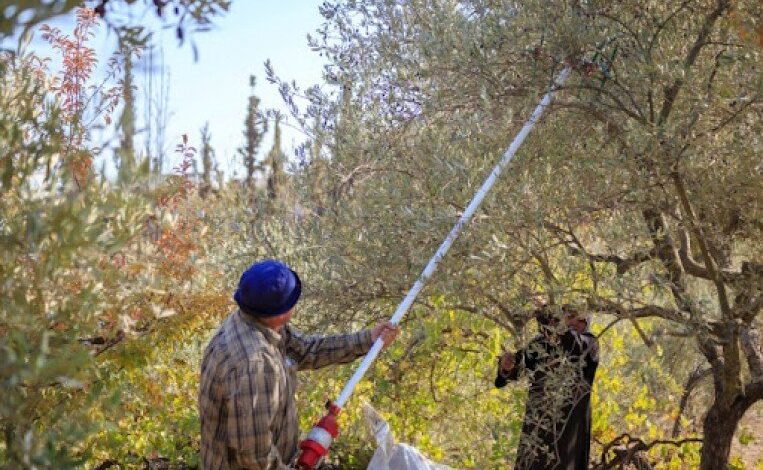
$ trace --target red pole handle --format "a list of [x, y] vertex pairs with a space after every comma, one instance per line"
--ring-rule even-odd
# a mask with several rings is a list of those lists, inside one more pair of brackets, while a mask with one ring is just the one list
[[328, 410], [327, 414], [322, 417], [311, 430], [303, 441], [299, 444], [300, 452], [296, 465], [298, 469], [307, 470], [315, 469], [326, 456], [333, 440], [338, 436], [339, 430], [337, 418], [342, 409], [333, 403], [327, 405]]

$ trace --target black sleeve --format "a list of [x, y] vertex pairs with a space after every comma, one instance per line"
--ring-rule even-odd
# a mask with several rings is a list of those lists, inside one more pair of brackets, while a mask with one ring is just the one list
[[541, 359], [541, 355], [540, 350], [544, 347], [544, 343], [540, 340], [536, 340], [530, 343], [532, 347], [522, 351], [521, 362], [519, 360], [518, 363], [522, 364], [522, 367], [526, 370], [535, 371]]
[[566, 354], [573, 359], [582, 361], [581, 364], [584, 376], [588, 383], [592, 385], [599, 362], [599, 351], [597, 338], [589, 332], [580, 334], [573, 330], [569, 330], [560, 336], [561, 345]]
[[500, 360], [498, 362], [497, 372], [495, 380], [495, 388], [501, 388], [507, 385], [508, 381], [516, 381], [519, 377], [520, 370], [525, 362], [525, 352], [522, 350], [516, 352], [515, 357], [515, 363], [513, 368], [507, 371], [503, 371], [501, 367]]
[[584, 372], [592, 384], [599, 361], [599, 348], [598, 339], [590, 333], [584, 333], [581, 337], [584, 342], [584, 350], [585, 368]]
[[580, 334], [573, 330], [569, 329], [559, 336], [562, 349], [571, 357], [579, 358], [583, 355], [584, 349], [584, 342]]

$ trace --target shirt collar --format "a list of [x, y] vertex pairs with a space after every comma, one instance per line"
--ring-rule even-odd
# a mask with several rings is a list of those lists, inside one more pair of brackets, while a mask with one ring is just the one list
[[[279, 346], [282, 339], [282, 334], [275, 330], [265, 325], [250, 315], [244, 313], [240, 310], [238, 310], [237, 314], [242, 321], [261, 333], [262, 333], [266, 340], [274, 346]], [[281, 332], [283, 332], [282, 328]]]

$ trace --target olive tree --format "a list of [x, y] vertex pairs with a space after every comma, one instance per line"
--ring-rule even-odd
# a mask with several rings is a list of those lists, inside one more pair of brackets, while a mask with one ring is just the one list
[[[655, 321], [664, 339], [692, 348], [703, 360], [714, 391], [704, 418], [701, 468], [726, 468], [733, 433], [744, 412], [763, 397], [760, 314], [763, 303], [763, 263], [760, 255], [762, 187], [760, 47], [750, 19], [760, 16], [760, 5], [752, 1], [701, 0], [680, 2], [626, 1], [511, 2], [490, 0], [326, 2], [320, 9], [327, 20], [312, 42], [331, 61], [326, 70], [327, 90], [308, 89], [311, 106], [299, 118], [304, 122], [322, 122], [321, 142], [330, 156], [332, 209], [317, 217], [315, 228], [326, 248], [314, 260], [324, 272], [321, 294], [327, 305], [353, 312], [362, 304], [396, 301], [415, 278], [510, 139], [561, 69], [571, 67], [573, 76], [559, 89], [549, 114], [451, 252], [419, 304], [425, 308], [429, 297], [443, 295], [447, 304], [461, 313], [484, 316], [519, 335], [528, 317], [528, 298], [541, 294], [550, 304], [582, 303], [610, 322], [624, 321], [641, 331], [639, 321]], [[287, 100], [294, 90], [280, 83]]]

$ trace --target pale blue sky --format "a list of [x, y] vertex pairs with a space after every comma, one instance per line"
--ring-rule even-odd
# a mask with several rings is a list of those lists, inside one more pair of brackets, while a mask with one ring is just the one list
[[[169, 141], [177, 141], [182, 133], [187, 132], [197, 140], [199, 129], [208, 121], [220, 163], [229, 166], [243, 140], [242, 134], [249, 91], [249, 75], [254, 74], [259, 78], [256, 90], [265, 108], [284, 108], [277, 87], [265, 81], [264, 62], [269, 58], [279, 76], [305, 86], [320, 82], [323, 62], [317, 53], [308, 49], [306, 35], [315, 31], [323, 20], [318, 11], [319, 0], [233, 0], [230, 13], [217, 22], [218, 29], [194, 36], [200, 53], [198, 61], [194, 62], [190, 47], [177, 48], [172, 31], [165, 32], [165, 60], [171, 71], [170, 101], [174, 116], [170, 118], [167, 136]], [[283, 144], [288, 153], [305, 138], [301, 134], [285, 126], [283, 130]], [[271, 145], [269, 137], [263, 144], [260, 153], [267, 152]]]
[[[173, 30], [157, 31], [155, 42], [161, 45], [170, 75], [169, 98], [170, 115], [166, 132], [166, 147], [169, 159], [165, 161], [164, 170], [169, 172], [179, 161], [172, 151], [184, 133], [188, 134], [192, 144], [198, 145], [200, 129], [208, 120], [218, 160], [227, 177], [231, 177], [231, 170], [236, 167], [240, 176], [243, 168], [235, 150], [243, 143], [244, 122], [249, 91], [249, 75], [257, 75], [256, 94], [260, 97], [264, 108], [278, 108], [288, 114], [276, 87], [265, 80], [264, 62], [270, 59], [278, 75], [305, 88], [321, 81], [323, 59], [308, 48], [306, 36], [316, 30], [323, 21], [318, 11], [321, 0], [233, 0], [229, 13], [217, 19], [213, 30], [192, 35], [200, 54], [195, 62], [189, 42], [179, 47]], [[103, 28], [94, 41], [102, 65], [114, 49], [114, 38]], [[297, 130], [283, 126], [283, 146], [288, 155], [293, 156], [293, 149], [305, 139]], [[72, 31], [74, 14], [56, 19], [52, 24], [67, 33]], [[37, 35], [30, 48], [44, 57], [54, 54]], [[141, 107], [143, 103], [146, 81], [142, 71], [136, 80]], [[268, 152], [272, 141], [272, 129], [260, 148], [260, 155]], [[138, 109], [138, 118], [143, 121], [144, 109]], [[110, 163], [112, 152], [105, 151], [106, 161]]]

